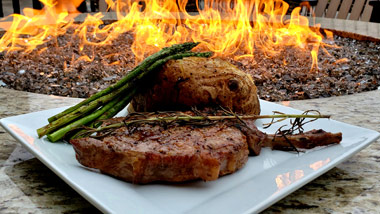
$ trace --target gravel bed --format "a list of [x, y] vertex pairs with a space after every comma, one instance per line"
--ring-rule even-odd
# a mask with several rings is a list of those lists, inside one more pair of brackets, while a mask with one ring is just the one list
[[[253, 60], [242, 59], [238, 61], [227, 59], [238, 67], [252, 75], [258, 88], [260, 98], [271, 101], [295, 100], [345, 95], [378, 89], [380, 84], [380, 42], [361, 41], [335, 36], [334, 41], [341, 48], [328, 48], [324, 51], [320, 49], [318, 59], [319, 70], [310, 70], [311, 64], [310, 54], [286, 47], [277, 57], [267, 57], [258, 50]], [[23, 91], [64, 96], [85, 98], [117, 81], [135, 66], [135, 57], [130, 49], [133, 39], [133, 34], [125, 33], [108, 45], [100, 47], [85, 47], [84, 52], [91, 57], [94, 61], [78, 60], [80, 56], [78, 44], [69, 31], [67, 34], [47, 43], [30, 53], [17, 52], [0, 53], [0, 87], [5, 87]]]

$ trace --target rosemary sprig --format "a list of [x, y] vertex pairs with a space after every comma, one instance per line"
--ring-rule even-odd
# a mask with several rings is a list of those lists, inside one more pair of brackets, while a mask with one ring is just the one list
[[[210, 115], [210, 116], [202, 114], [194, 115], [190, 115], [183, 113], [178, 113], [169, 112], [161, 113], [165, 116], [156, 116], [152, 113], [148, 114], [139, 113], [130, 115], [122, 122], [115, 123], [97, 128], [84, 127], [88, 130], [84, 135], [79, 137], [88, 136], [95, 132], [99, 132], [112, 129], [116, 129], [124, 126], [129, 127], [144, 124], [161, 124], [162, 126], [166, 126], [173, 123], [183, 124], [190, 125], [202, 125], [202, 126], [215, 124], [215, 122], [222, 121], [236, 120], [240, 121], [250, 119], [272, 119], [270, 125], [276, 122], [282, 121], [286, 119], [293, 118], [297, 119], [301, 118], [305, 119], [306, 118], [316, 119], [323, 118], [330, 118], [330, 115], [314, 114], [306, 114], [310, 111], [308, 111], [302, 114], [286, 114], [276, 111], [274, 115], [238, 115], [229, 113], [229, 115]], [[275, 121], [274, 119], [280, 119]], [[192, 111], [195, 113], [197, 111]]]
[[[304, 129], [303, 126], [308, 123], [312, 122], [318, 119], [319, 118], [313, 118], [312, 120], [306, 121], [305, 122], [305, 117], [298, 117], [300, 118], [295, 118], [294, 122], [293, 120], [290, 121], [291, 127], [288, 129], [283, 130], [282, 128], [286, 127], [286, 125], [284, 125], [278, 128], [278, 129], [273, 136], [272, 142], [273, 140], [274, 142], [276, 137], [283, 137], [289, 145], [292, 150], [297, 152], [298, 153], [300, 152], [299, 151], [295, 145], [289, 140], [287, 136], [293, 135], [297, 130], [298, 134], [303, 133]], [[318, 114], [316, 115], [321, 115], [319, 111], [315, 110], [308, 110], [302, 113], [302, 115], [308, 115], [310, 112], [314, 112]], [[272, 125], [272, 124], [283, 120], [284, 119], [282, 119], [275, 121], [272, 119], [271, 123], [266, 124], [267, 126], [263, 128], [267, 128]], [[274, 113], [283, 114], [280, 112], [276, 112]]]

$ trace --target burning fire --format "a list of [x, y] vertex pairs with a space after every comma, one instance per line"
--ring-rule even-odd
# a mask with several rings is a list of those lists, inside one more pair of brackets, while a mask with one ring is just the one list
[[322, 41], [323, 37], [319, 30], [319, 25], [310, 29], [308, 19], [300, 15], [300, 7], [296, 8], [292, 11], [290, 19], [285, 20], [285, 16], [289, 6], [283, 0], [204, 0], [202, 5], [197, 4], [198, 13], [192, 14], [186, 11], [187, 0], [145, 0], [143, 4], [136, 0], [106, 0], [110, 9], [116, 12], [118, 20], [108, 25], [104, 26], [102, 19], [103, 14], [88, 15], [84, 22], [78, 25], [74, 24], [76, 8], [82, 0], [61, 1], [51, 0], [39, 0], [45, 5], [42, 10], [24, 9], [24, 15], [11, 14], [12, 23], [5, 34], [0, 40], [0, 51], [21, 51], [30, 52], [36, 49], [44, 51], [43, 44], [56, 39], [67, 32], [69, 28], [75, 25], [74, 35], [80, 38], [79, 45], [81, 53], [75, 60], [81, 60], [92, 61], [92, 57], [85, 54], [83, 50], [87, 46], [99, 46], [111, 44], [113, 40], [122, 34], [129, 31], [133, 32], [135, 38], [132, 45], [132, 49], [137, 61], [141, 61], [144, 57], [166, 46], [187, 41], [201, 42], [200, 49], [214, 51], [216, 56], [227, 57], [232, 57], [236, 60], [245, 57], [252, 58], [259, 48], [269, 57], [273, 57], [279, 54], [285, 48], [292, 46], [308, 52], [312, 57], [312, 68], [317, 68], [317, 56], [319, 48], [325, 45]]

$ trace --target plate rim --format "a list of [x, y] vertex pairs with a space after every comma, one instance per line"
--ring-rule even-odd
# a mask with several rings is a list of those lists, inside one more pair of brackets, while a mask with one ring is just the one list
[[[285, 188], [273, 197], [268, 197], [264, 200], [242, 213], [253, 213], [262, 211], [284, 198], [302, 187], [323, 174], [330, 170], [354, 155], [370, 145], [380, 138], [380, 133], [374, 130], [330, 119], [332, 121], [344, 125], [348, 125], [357, 128], [365, 130], [373, 134], [369, 139], [351, 149], [346, 153], [333, 160], [328, 164], [319, 169], [314, 173], [309, 174], [298, 181], [293, 183]], [[36, 150], [19, 135], [18, 135], [7, 126], [11, 121], [15, 118], [38, 113], [47, 112], [54, 110], [66, 109], [67, 107], [54, 108], [12, 116], [0, 119], [0, 125], [15, 139], [25, 148], [66, 183], [99, 210], [106, 213], [113, 213], [112, 209], [100, 201], [94, 196], [78, 185], [69, 178], [65, 177], [61, 169], [52, 161], [48, 159], [41, 153]], [[263, 102], [284, 107], [288, 109], [299, 111], [300, 110], [276, 103], [260, 100], [260, 102]], [[42, 139], [36, 138], [38, 140]]]

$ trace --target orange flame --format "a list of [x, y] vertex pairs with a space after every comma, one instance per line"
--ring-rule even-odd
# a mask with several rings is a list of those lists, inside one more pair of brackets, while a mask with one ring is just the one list
[[46, 6], [41, 10], [36, 10], [29, 8], [25, 8], [23, 11], [24, 15], [14, 14], [10, 16], [13, 20], [7, 31], [0, 40], [0, 51], [6, 51], [23, 50], [26, 52], [31, 52], [39, 46], [44, 44], [52, 39], [54, 39], [58, 36], [64, 34], [69, 26], [73, 23], [73, 17], [69, 16], [69, 13], [77, 12], [75, 8], [84, 0], [60, 1], [58, 2], [54, 0], [39, 0]]
[[[166, 46], [187, 41], [201, 42], [199, 49], [214, 51], [216, 56], [227, 57], [232, 57], [236, 60], [247, 57], [253, 57], [259, 48], [269, 57], [274, 57], [290, 46], [309, 52], [312, 57], [312, 68], [317, 68], [317, 56], [319, 48], [324, 46], [323, 39], [318, 26], [310, 28], [308, 19], [300, 15], [300, 7], [295, 8], [292, 12], [290, 19], [286, 20], [286, 15], [289, 5], [281, 0], [204, 0], [202, 5], [197, 3], [198, 13], [192, 14], [186, 11], [187, 0], [145, 0], [143, 5], [139, 0], [106, 0], [110, 9], [116, 12], [118, 20], [102, 28], [102, 14], [88, 15], [84, 22], [75, 28], [75, 35], [79, 37], [80, 52], [86, 47], [92, 47], [109, 44], [122, 33], [132, 31], [135, 37], [132, 48], [138, 62], [146, 56]], [[75, 18], [71, 15], [82, 0], [61, 1], [47, 0], [40, 0], [45, 6], [42, 10], [24, 9], [24, 15], [12, 15], [13, 19], [12, 24], [0, 41], [0, 51], [7, 51], [22, 50], [29, 52], [37, 48], [60, 35], [64, 34], [73, 23]], [[91, 61], [92, 56], [81, 56], [78, 60]]]

